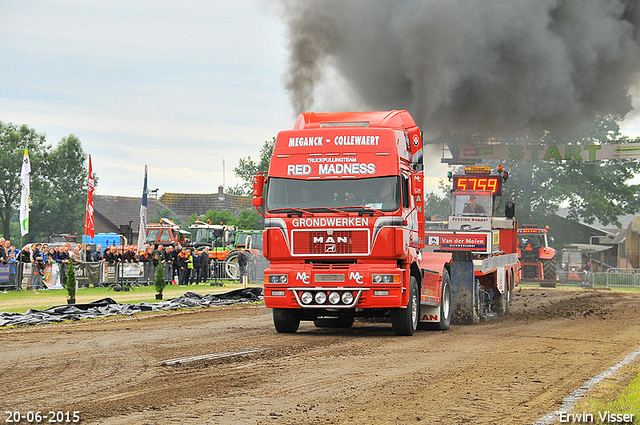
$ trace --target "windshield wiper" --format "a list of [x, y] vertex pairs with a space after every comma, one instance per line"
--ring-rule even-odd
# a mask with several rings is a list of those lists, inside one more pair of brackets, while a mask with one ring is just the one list
[[358, 212], [359, 217], [360, 216], [367, 215], [380, 215], [384, 214], [381, 211], [367, 207], [363, 206], [349, 206], [345, 207], [339, 207], [339, 209], [350, 212]]
[[307, 211], [305, 210], [300, 209], [296, 208], [276, 208], [278, 209], [273, 209], [267, 210], [271, 213], [284, 213], [288, 214], [289, 218], [296, 215], [301, 217]]
[[331, 207], [312, 207], [308, 208], [304, 208], [303, 210], [307, 212], [335, 212], [343, 214], [348, 214], [348, 213], [339, 209]]

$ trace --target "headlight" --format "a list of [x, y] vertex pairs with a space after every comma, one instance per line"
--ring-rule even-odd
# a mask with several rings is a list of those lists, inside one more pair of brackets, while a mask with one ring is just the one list
[[399, 283], [400, 281], [400, 276], [398, 275], [384, 274], [373, 274], [372, 279], [373, 283]]
[[324, 304], [326, 302], [327, 298], [327, 296], [325, 292], [317, 292], [315, 296], [315, 299], [316, 303], [320, 304]]
[[304, 292], [303, 292], [301, 296], [301, 300], [303, 304], [309, 304], [312, 302], [313, 298], [313, 296], [311, 292], [306, 291]]
[[342, 295], [342, 301], [343, 303], [348, 305], [352, 303], [354, 299], [354, 297], [352, 293], [350, 292], [344, 292]]
[[334, 304], [338, 304], [340, 301], [340, 294], [337, 292], [331, 292], [328, 297], [330, 303], [336, 305]]
[[285, 273], [284, 275], [271, 275], [265, 276], [265, 279], [266, 283], [285, 284], [288, 282], [288, 277]]

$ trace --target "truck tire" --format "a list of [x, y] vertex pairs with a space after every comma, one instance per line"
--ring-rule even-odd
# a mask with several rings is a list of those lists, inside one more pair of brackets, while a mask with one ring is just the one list
[[324, 318], [318, 318], [314, 320], [314, 326], [321, 328], [340, 328], [344, 329], [352, 327], [354, 321], [354, 317], [350, 316], [342, 316], [338, 317], [328, 318], [322, 317]]
[[406, 308], [397, 308], [391, 310], [391, 321], [394, 334], [400, 336], [410, 336], [414, 334], [419, 322], [420, 314], [420, 301], [418, 287], [415, 277], [411, 276], [410, 283], [408, 304]]
[[550, 280], [555, 281], [557, 278], [557, 262], [556, 257], [544, 260], [541, 260], [543, 268], [544, 278], [546, 280]]
[[445, 330], [449, 329], [451, 320], [451, 283], [448, 271], [444, 268], [442, 278], [442, 283], [441, 302], [439, 316], [441, 321], [437, 322], [420, 322], [418, 325], [418, 329], [429, 330]]
[[273, 308], [273, 320], [277, 333], [294, 333], [298, 330], [300, 323], [300, 316], [298, 310], [293, 309], [277, 308]]

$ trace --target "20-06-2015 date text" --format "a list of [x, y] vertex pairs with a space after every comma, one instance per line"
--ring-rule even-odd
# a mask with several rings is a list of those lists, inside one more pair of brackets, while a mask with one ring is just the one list
[[25, 412], [15, 411], [5, 411], [5, 423], [19, 423], [25, 421], [28, 423], [76, 423], [80, 422], [80, 411], [29, 411]]

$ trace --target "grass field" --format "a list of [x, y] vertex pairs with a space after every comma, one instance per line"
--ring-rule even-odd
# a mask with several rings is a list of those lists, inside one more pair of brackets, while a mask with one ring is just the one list
[[[591, 391], [586, 398], [578, 402], [574, 410], [577, 413], [585, 412], [592, 415], [595, 423], [612, 423], [607, 421], [600, 421], [601, 417], [605, 418], [606, 411], [616, 415], [629, 415], [634, 414], [631, 422], [623, 422], [627, 423], [640, 424], [640, 363], [633, 365], [627, 365], [619, 374], [606, 380]], [[627, 383], [629, 377], [635, 377]], [[621, 422], [614, 420], [613, 423]]]
[[[42, 310], [55, 306], [67, 304], [67, 291], [62, 289], [54, 290], [39, 290], [9, 291], [5, 293], [0, 293], [0, 312], [7, 312], [24, 313], [29, 309], [35, 309]], [[79, 288], [76, 297], [76, 303], [86, 303], [109, 297], [120, 303], [156, 302], [154, 286], [131, 287], [129, 292], [115, 291], [111, 288]], [[177, 297], [189, 291], [198, 293], [202, 295], [227, 292], [241, 288], [243, 284], [232, 281], [223, 281], [223, 286], [212, 286], [205, 284], [184, 286], [170, 285], [166, 287], [163, 292], [164, 300]], [[250, 283], [249, 286], [261, 286], [261, 284]]]

